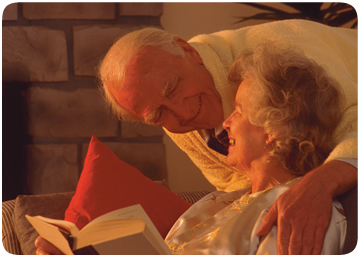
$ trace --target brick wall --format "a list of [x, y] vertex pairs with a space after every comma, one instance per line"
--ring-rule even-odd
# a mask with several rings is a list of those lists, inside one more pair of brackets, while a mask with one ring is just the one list
[[14, 198], [19, 194], [36, 194], [60, 192], [74, 190], [79, 177], [90, 137], [94, 135], [107, 145], [123, 160], [136, 167], [147, 176], [154, 180], [167, 178], [165, 151], [162, 139], [163, 129], [139, 124], [121, 123], [108, 113], [101, 95], [97, 87], [96, 69], [99, 62], [116, 39], [133, 30], [146, 26], [159, 26], [163, 7], [161, 3], [14, 3], [6, 7], [3, 14], [2, 40], [3, 46], [3, 85], [2, 89], [3, 99], [3, 200]]

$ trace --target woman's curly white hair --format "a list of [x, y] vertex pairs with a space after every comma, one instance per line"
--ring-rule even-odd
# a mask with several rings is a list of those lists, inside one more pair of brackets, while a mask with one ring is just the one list
[[305, 56], [300, 50], [293, 46], [285, 46], [275, 42], [265, 42], [253, 50], [245, 50], [234, 63], [229, 73], [229, 82], [239, 85], [245, 78], [252, 85], [254, 94], [248, 99], [248, 106], [252, 106], [247, 110], [251, 124], [263, 127], [266, 134], [275, 134], [274, 142], [269, 161], [281, 161], [288, 171], [297, 175], [303, 175], [322, 164], [335, 146], [333, 134], [341, 119], [343, 95], [337, 82], [329, 76], [324, 68]]

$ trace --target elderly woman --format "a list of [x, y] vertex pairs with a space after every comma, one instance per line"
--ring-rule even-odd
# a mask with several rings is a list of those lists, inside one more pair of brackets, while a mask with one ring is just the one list
[[[285, 191], [300, 180], [301, 176], [323, 163], [335, 145], [333, 134], [341, 118], [342, 95], [336, 82], [327, 75], [325, 69], [321, 67], [294, 48], [280, 46], [272, 42], [268, 42], [251, 51], [246, 51], [242, 53], [231, 69], [229, 77], [230, 82], [239, 85], [235, 102], [235, 110], [222, 125], [229, 133], [230, 145], [227, 160], [228, 164], [235, 167], [249, 177], [252, 183], [252, 188], [227, 193], [215, 192], [207, 196], [194, 205], [180, 217], [167, 236], [166, 242], [173, 252], [179, 254], [277, 254], [277, 228], [273, 227], [270, 233], [260, 238], [256, 234], [264, 216], [275, 200]], [[332, 216], [323, 247], [322, 254], [341, 254], [345, 238], [346, 220], [340, 204], [334, 200], [333, 205]]]

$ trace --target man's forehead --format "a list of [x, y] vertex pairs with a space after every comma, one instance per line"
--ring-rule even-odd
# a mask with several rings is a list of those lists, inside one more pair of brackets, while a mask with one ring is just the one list
[[128, 63], [126, 69], [124, 85], [126, 87], [136, 87], [140, 88], [145, 87], [155, 87], [163, 91], [169, 88], [169, 84], [174, 84], [177, 79], [178, 72], [179, 68], [172, 65], [172, 61], [169, 62], [169, 54], [164, 51], [152, 46], [146, 46], [137, 53]]
[[168, 53], [156, 47], [152, 46], [144, 46], [135, 53], [129, 61], [128, 66], [134, 67], [140, 69], [138, 68], [143, 68], [148, 69], [163, 63], [164, 57], [169, 54]]
[[140, 118], [144, 118], [144, 114], [149, 112], [152, 102], [156, 99], [163, 94], [163, 87], [159, 86], [159, 82], [155, 82], [146, 76], [128, 76], [125, 81], [121, 88], [117, 93], [117, 101], [126, 109], [134, 114]]
[[136, 97], [138, 94], [136, 91], [136, 89], [131, 87], [125, 86], [126, 84], [125, 82], [121, 87], [116, 90], [115, 88], [115, 92], [112, 94], [114, 95], [116, 99], [122, 107], [131, 112], [134, 114], [135, 107]]
[[124, 108], [138, 115], [141, 113], [142, 118], [148, 115], [153, 116], [158, 106], [155, 106], [159, 99], [167, 95], [174, 87], [178, 80], [177, 76], [178, 72], [177, 69], [171, 68], [167, 57], [166, 59], [167, 53], [154, 47], [148, 46], [150, 47], [145, 47], [132, 57], [128, 63], [125, 74], [125, 78], [121, 87], [121, 94], [119, 94], [119, 100], [124, 101]]

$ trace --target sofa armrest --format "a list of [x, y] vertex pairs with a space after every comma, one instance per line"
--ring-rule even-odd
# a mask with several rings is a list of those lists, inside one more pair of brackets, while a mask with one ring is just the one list
[[199, 191], [197, 192], [182, 192], [176, 193], [178, 195], [182, 198], [189, 202], [189, 203], [193, 204], [211, 192], [203, 191]]
[[356, 247], [358, 239], [358, 188], [356, 185], [356, 187], [341, 195], [337, 197], [338, 199], [341, 203], [344, 209], [345, 215], [347, 219], [347, 228], [345, 241], [344, 248], [342, 254], [347, 254], [352, 252]]
[[14, 222], [13, 217], [15, 205], [15, 200], [10, 200], [8, 201], [2, 202], [2, 240], [4, 249], [9, 253], [18, 255], [22, 254], [21, 248], [14, 229]]

